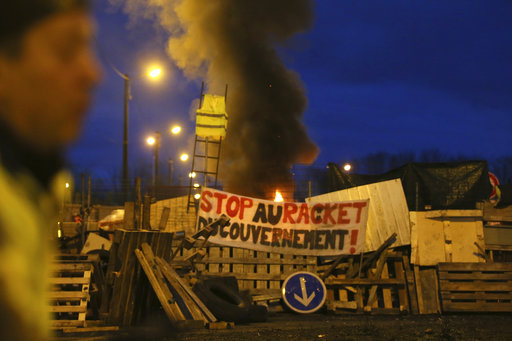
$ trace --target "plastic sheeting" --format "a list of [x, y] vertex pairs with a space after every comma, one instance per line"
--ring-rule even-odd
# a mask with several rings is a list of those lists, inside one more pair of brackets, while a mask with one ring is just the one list
[[468, 161], [466, 162], [431, 163], [410, 163], [380, 175], [368, 175], [348, 174], [342, 171], [333, 163], [329, 163], [329, 178], [330, 192], [397, 178], [401, 179], [409, 211], [417, 211], [447, 209], [474, 209], [477, 202], [487, 200], [492, 190], [489, 180], [487, 161]]

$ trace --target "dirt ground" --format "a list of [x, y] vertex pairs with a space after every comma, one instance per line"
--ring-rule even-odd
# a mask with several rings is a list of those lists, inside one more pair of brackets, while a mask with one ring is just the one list
[[218, 340], [290, 341], [307, 340], [390, 340], [512, 340], [512, 314], [481, 314], [425, 315], [420, 316], [416, 315], [333, 315], [321, 314], [301, 315], [289, 313], [280, 313], [269, 316], [268, 322], [238, 325], [232, 329], [217, 330], [196, 329], [177, 333], [170, 329], [162, 326], [169, 325], [163, 320], [155, 322], [153, 326], [139, 327], [128, 330], [119, 331], [113, 335], [100, 335], [62, 336], [58, 338], [59, 341], [148, 340], [160, 340], [164, 341], [179, 340], [189, 341]]

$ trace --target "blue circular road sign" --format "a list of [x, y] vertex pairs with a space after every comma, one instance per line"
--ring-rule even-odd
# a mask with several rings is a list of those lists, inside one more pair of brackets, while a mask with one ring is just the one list
[[308, 272], [297, 272], [287, 277], [283, 284], [282, 291], [282, 296], [284, 301], [287, 306], [296, 312], [301, 313], [313, 313], [322, 307], [326, 299], [326, 287], [322, 280], [315, 274]]

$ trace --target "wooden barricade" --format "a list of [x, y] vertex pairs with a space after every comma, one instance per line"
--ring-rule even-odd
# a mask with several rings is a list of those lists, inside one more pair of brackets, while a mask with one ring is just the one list
[[[311, 256], [298, 256], [256, 251], [230, 247], [223, 247], [210, 245], [206, 247], [206, 256], [196, 262], [195, 267], [206, 276], [210, 275], [221, 276], [236, 276], [240, 290], [248, 290], [253, 296], [253, 301], [264, 301], [279, 300], [281, 297], [281, 286], [284, 280], [291, 274], [298, 271], [305, 271], [316, 272], [317, 268], [317, 257]], [[195, 249], [186, 250], [181, 250], [172, 263], [178, 265], [186, 265], [185, 260], [188, 256], [194, 253]]]
[[387, 252], [387, 249], [376, 262], [366, 271], [362, 272], [360, 277], [346, 276], [360, 264], [355, 264], [355, 258], [348, 258], [346, 262], [339, 264], [336, 271], [324, 280], [328, 291], [326, 304], [328, 310], [343, 313], [361, 313], [365, 312], [375, 314], [395, 314], [410, 311], [410, 307], [408, 293], [408, 282], [404, 265], [404, 258], [400, 252]]
[[52, 289], [49, 294], [50, 304], [49, 309], [53, 316], [52, 324], [54, 328], [71, 327], [84, 327], [86, 323], [86, 318], [90, 296], [91, 277], [95, 269], [94, 268], [95, 257], [80, 255], [63, 254], [57, 256], [51, 266], [52, 275], [50, 282]]
[[144, 230], [116, 230], [110, 253], [110, 257], [103, 289], [100, 312], [100, 316], [109, 324], [123, 326], [129, 326], [139, 322], [150, 314], [158, 305], [157, 297], [152, 292], [151, 286], [140, 265], [135, 252], [144, 243], [149, 244], [155, 256], [167, 261], [170, 259], [173, 233]]
[[443, 312], [512, 312], [512, 263], [439, 263], [437, 268], [438, 272], [440, 293]]

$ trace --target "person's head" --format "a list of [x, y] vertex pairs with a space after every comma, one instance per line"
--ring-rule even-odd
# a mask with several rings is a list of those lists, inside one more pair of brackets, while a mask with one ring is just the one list
[[11, 130], [28, 144], [42, 152], [51, 152], [59, 150], [76, 138], [79, 133], [83, 118], [91, 98], [93, 88], [99, 79], [99, 69], [91, 46], [94, 26], [90, 16], [88, 0], [13, 0], [0, 2], [0, 120], [6, 123]]

